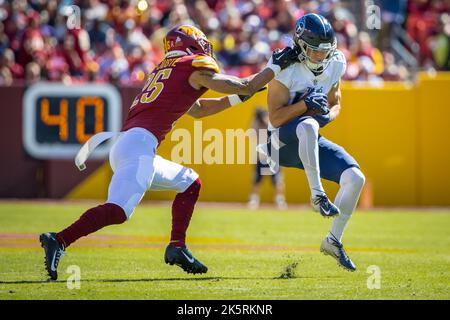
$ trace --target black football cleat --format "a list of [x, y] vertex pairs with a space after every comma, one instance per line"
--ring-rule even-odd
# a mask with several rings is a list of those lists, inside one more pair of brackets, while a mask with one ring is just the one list
[[56, 238], [56, 233], [45, 233], [40, 235], [39, 239], [41, 244], [45, 251], [45, 266], [51, 280], [56, 280], [58, 276], [57, 271], [58, 265], [61, 258], [65, 253], [64, 248], [58, 241]]
[[207, 273], [208, 268], [195, 258], [186, 246], [178, 247], [172, 244], [169, 244], [166, 249], [164, 258], [166, 264], [174, 265], [174, 264], [182, 268], [185, 272], [195, 274], [200, 273]]

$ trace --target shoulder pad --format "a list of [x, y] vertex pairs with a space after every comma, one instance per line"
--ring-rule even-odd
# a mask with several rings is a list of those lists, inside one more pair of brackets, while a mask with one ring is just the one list
[[204, 68], [209, 69], [217, 73], [219, 72], [219, 68], [217, 63], [214, 58], [211, 57], [206, 55], [196, 55], [192, 60], [192, 66], [195, 68]]

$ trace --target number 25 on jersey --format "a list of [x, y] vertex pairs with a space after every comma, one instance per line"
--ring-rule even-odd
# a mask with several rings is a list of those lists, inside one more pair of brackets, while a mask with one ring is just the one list
[[136, 97], [131, 107], [132, 108], [140, 102], [144, 104], [145, 103], [150, 103], [157, 99], [160, 94], [164, 88], [164, 84], [161, 80], [167, 80], [170, 76], [173, 69], [169, 68], [167, 69], [163, 69], [156, 72], [150, 74], [141, 94]]

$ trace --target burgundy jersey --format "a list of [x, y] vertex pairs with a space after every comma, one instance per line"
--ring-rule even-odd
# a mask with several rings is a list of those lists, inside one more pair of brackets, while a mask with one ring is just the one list
[[189, 55], [180, 57], [166, 58], [150, 73], [146, 82], [141, 92], [136, 97], [130, 109], [122, 130], [125, 131], [134, 127], [141, 127], [148, 130], [161, 142], [172, 128], [175, 122], [188, 111], [194, 102], [208, 90], [205, 87], [198, 90], [194, 89], [189, 83], [188, 79], [194, 71], [205, 69], [218, 72], [218, 66], [215, 60], [207, 55], [199, 54], [197, 55]]

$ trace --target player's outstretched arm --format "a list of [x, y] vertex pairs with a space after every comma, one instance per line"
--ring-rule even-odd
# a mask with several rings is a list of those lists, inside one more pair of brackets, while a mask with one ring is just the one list
[[222, 93], [231, 94], [248, 95], [252, 95], [269, 82], [274, 77], [274, 73], [270, 68], [265, 68], [264, 70], [248, 78], [239, 78], [234, 76], [217, 73], [207, 70], [201, 70], [193, 72], [189, 80], [192, 86], [199, 89], [203, 87]]
[[300, 116], [307, 111], [307, 107], [303, 100], [288, 106], [290, 96], [288, 88], [280, 82], [276, 80], [272, 80], [269, 84], [268, 97], [268, 103], [269, 119], [271, 124], [275, 127], [279, 127], [287, 123], [296, 117]]
[[219, 98], [210, 98], [198, 99], [192, 106], [188, 112], [189, 115], [195, 118], [201, 118], [212, 115], [218, 113], [227, 109], [231, 106], [230, 102], [227, 96]]
[[203, 87], [222, 93], [244, 95], [252, 95], [262, 88], [278, 74], [283, 69], [287, 67], [291, 64], [297, 61], [297, 54], [295, 50], [289, 47], [287, 47], [282, 50], [275, 50], [265, 69], [258, 73], [246, 78], [240, 78], [233, 76], [217, 73], [211, 70], [198, 70], [193, 72], [189, 78], [189, 82], [194, 89], [199, 89]]
[[[195, 118], [200, 118], [216, 114], [229, 108], [235, 105], [243, 102], [251, 98], [253, 95], [238, 95], [234, 94], [219, 98], [202, 98], [197, 100], [192, 106], [188, 112], [189, 115]], [[264, 87], [257, 91], [261, 91], [266, 90], [266, 87]]]

